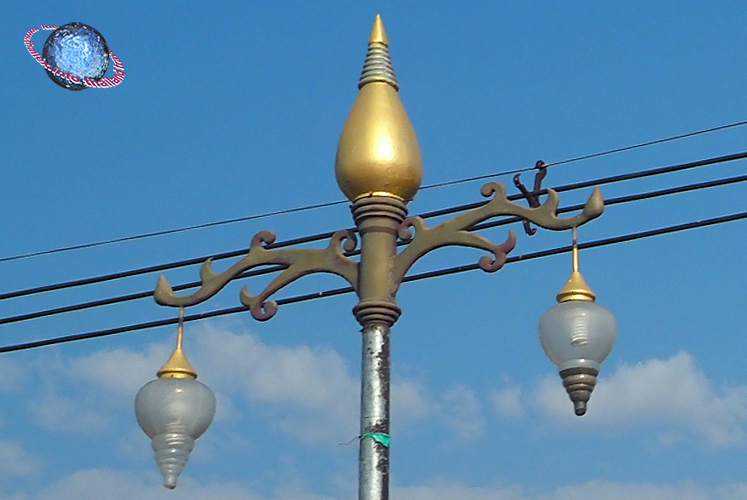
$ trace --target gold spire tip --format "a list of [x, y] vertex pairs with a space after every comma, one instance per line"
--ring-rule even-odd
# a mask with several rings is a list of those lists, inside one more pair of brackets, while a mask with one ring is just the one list
[[584, 279], [582, 275], [578, 270], [574, 270], [571, 274], [568, 280], [556, 296], [556, 300], [559, 302], [574, 301], [595, 301], [596, 296]]
[[594, 293], [586, 282], [579, 270], [578, 260], [578, 246], [577, 227], [572, 227], [572, 272], [568, 280], [556, 296], [557, 302], [576, 301], [595, 301], [596, 297]]
[[373, 26], [371, 32], [368, 43], [371, 44], [376, 44], [376, 43], [384, 45], [388, 47], [389, 45], [388, 39], [381, 16], [380, 14], [377, 14], [374, 20]]
[[178, 321], [176, 347], [169, 359], [161, 369], [157, 373], [158, 378], [186, 378], [197, 379], [197, 373], [189, 362], [182, 348], [184, 315], [184, 308], [180, 306]]
[[185, 378], [196, 379], [197, 375], [196, 371], [188, 361], [184, 352], [181, 348], [177, 348], [173, 352], [171, 356], [164, 366], [156, 373], [159, 378]]

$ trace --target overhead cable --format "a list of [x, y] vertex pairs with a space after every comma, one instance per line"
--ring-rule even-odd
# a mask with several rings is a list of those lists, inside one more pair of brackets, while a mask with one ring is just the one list
[[[176, 324], [179, 318], [169, 318], [78, 334], [55, 337], [37, 341], [9, 345], [0, 347], [0, 353], [19, 351], [40, 347], [137, 331]], [[655, 236], [747, 219], [747, 211], [727, 215], [639, 232], [578, 244], [579, 249], [602, 247]], [[354, 291], [352, 287], [344, 287], [276, 300], [278, 306], [349, 293]], [[403, 282], [415, 281], [480, 269], [477, 263], [416, 274], [405, 278]], [[507, 258], [506, 264], [525, 261], [572, 251], [572, 244], [560, 247]], [[228, 315], [248, 311], [248, 307], [240, 306], [185, 316], [183, 321], [187, 322]]]
[[[192, 225], [183, 227], [144, 233], [129, 236], [98, 241], [21, 254], [0, 258], [0, 263], [65, 252], [90, 248], [119, 243], [213, 227], [282, 215], [314, 210], [347, 203], [347, 200], [336, 200], [336, 201], [314, 204], [251, 215]], [[594, 153], [574, 157], [545, 164], [547, 168], [610, 155], [650, 146], [674, 141], [738, 127], [747, 124], [747, 120], [737, 122], [635, 144]], [[508, 175], [532, 171], [536, 167], [525, 167], [510, 170], [430, 184], [421, 187], [420, 190], [424, 190], [455, 185]]]
[[[149, 290], [59, 307], [12, 316], [0, 318], [0, 325], [24, 321], [64, 313], [88, 309], [146, 298], [153, 296], [153, 290]], [[618, 197], [606, 200], [605, 205], [610, 206], [687, 192], [696, 191], [703, 189], [728, 185], [747, 181], [747, 174], [738, 176], [679, 186]], [[287, 267], [280, 265], [272, 265], [259, 269], [249, 270], [235, 277], [231, 281], [268, 274], [281, 271]], [[519, 222], [523, 219], [519, 217], [510, 216], [499, 220], [483, 222], [472, 227], [470, 231], [477, 231]], [[201, 286], [198, 280], [173, 286], [173, 291], [180, 291]], [[577, 204], [557, 209], [559, 214], [576, 211], [583, 208], [584, 204]], [[358, 255], [361, 251], [357, 250], [352, 252], [344, 252], [348, 256]], [[399, 244], [407, 244], [400, 241]]]
[[[656, 145], [727, 129], [739, 127], [747, 124], [747, 120], [744, 120], [728, 124], [686, 133], [668, 137], [639, 143], [595, 153], [587, 154], [553, 162], [544, 164], [545, 167], [552, 167], [610, 155], [650, 146]], [[425, 189], [448, 186], [481, 180], [511, 174], [521, 173], [535, 170], [536, 167], [526, 167], [513, 170], [489, 174], [431, 184], [420, 188]]]
[[[1, 300], [98, 283], [145, 274], [199, 264], [210, 258], [214, 261], [241, 256], [245, 255], [250, 249], [244, 248], [237, 250], [138, 268], [125, 271], [18, 290], [4, 293], [0, 293]], [[559, 186], [554, 188], [559, 193], [600, 185], [653, 176], [747, 158], [747, 151], [731, 154], [701, 160], [645, 170]], [[331, 238], [335, 232], [331, 231], [288, 240], [268, 245], [267, 248], [279, 248], [304, 244]], [[420, 214], [425, 219], [433, 217], [446, 215], [483, 206], [488, 201], [481, 201], [473, 203], [437, 210]], [[522, 199], [524, 195], [516, 194], [507, 198], [514, 201]], [[546, 194], [548, 190], [545, 189], [530, 193], [538, 196]], [[356, 228], [347, 228], [353, 232]]]

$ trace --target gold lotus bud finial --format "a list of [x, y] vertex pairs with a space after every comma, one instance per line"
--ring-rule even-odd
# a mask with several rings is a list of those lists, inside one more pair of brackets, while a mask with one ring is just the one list
[[422, 161], [416, 135], [398, 94], [399, 88], [389, 54], [388, 40], [381, 17], [377, 14], [370, 34], [365, 62], [358, 85], [359, 92], [344, 126], [338, 144], [335, 165], [336, 178], [343, 193], [352, 201], [362, 197], [375, 195], [388, 196], [408, 201], [416, 195], [422, 181]]
[[573, 263], [573, 270], [568, 280], [556, 296], [557, 302], [576, 301], [595, 301], [596, 296], [589, 286], [586, 282], [579, 270], [578, 259], [577, 236], [577, 228], [573, 226], [572, 230], [573, 246], [572, 244]]
[[196, 379], [198, 374], [189, 362], [182, 348], [183, 331], [184, 311], [183, 307], [180, 307], [176, 347], [169, 359], [157, 372], [158, 378], [185, 378]]

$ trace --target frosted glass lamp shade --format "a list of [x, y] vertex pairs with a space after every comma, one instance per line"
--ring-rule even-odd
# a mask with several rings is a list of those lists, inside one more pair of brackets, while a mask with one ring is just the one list
[[144, 432], [151, 438], [156, 460], [164, 479], [164, 486], [170, 489], [176, 488], [177, 479], [187, 462], [195, 441], [206, 431], [214, 417], [216, 406], [215, 396], [207, 386], [190, 378], [160, 378], [151, 381], [141, 388], [136, 397], [135, 410], [137, 420]]
[[616, 329], [615, 320], [610, 311], [595, 302], [589, 301], [573, 300], [559, 303], [544, 313], [539, 324], [539, 335], [542, 346], [548, 357], [558, 366], [559, 370], [580, 366], [588, 366], [598, 370], [602, 361], [609, 355], [616, 338]]
[[539, 324], [539, 337], [543, 348], [548, 357], [557, 365], [565, 386], [574, 405], [576, 414], [580, 416], [586, 412], [586, 404], [594, 387], [601, 364], [611, 351], [616, 337], [616, 327], [614, 317], [606, 308], [588, 300], [569, 300], [556, 305], [544, 313]]

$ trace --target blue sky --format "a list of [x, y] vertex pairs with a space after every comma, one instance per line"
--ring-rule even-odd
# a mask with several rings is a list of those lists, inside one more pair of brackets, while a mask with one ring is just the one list
[[[374, 14], [383, 14], [402, 99], [418, 135], [424, 163], [424, 185], [531, 166], [743, 120], [747, 7], [734, 2], [481, 3], [477, 2], [55, 2], [45, 1], [6, 4], [0, 22], [4, 82], [0, 87], [0, 164], [3, 176], [0, 258], [344, 199], [335, 182], [333, 164], [337, 140], [355, 95]], [[404, 500], [436, 499], [561, 500], [585, 497], [654, 500], [747, 499], [747, 369], [745, 365], [744, 221], [581, 252], [581, 269], [599, 299], [618, 319], [618, 338], [584, 418], [575, 418], [553, 364], [542, 353], [535, 326], [570, 272], [569, 254], [512, 264], [492, 276], [477, 271], [403, 285], [397, 298], [404, 311], [393, 332], [392, 497]], [[202, 380], [218, 394], [217, 420], [198, 442], [175, 493], [162, 488], [148, 440], [134, 421], [133, 397], [168, 357], [176, 329], [160, 328], [0, 356], [0, 500], [131, 499], [335, 500], [355, 497], [358, 448], [338, 445], [356, 436], [360, 340], [351, 295], [283, 306], [271, 321], [259, 324], [246, 314], [187, 324], [184, 345]], [[4, 292], [243, 248], [257, 231], [270, 227], [283, 240], [353, 225], [346, 204], [321, 209], [75, 251], [0, 263], [0, 291]], [[69, 92], [53, 84], [24, 48], [23, 36], [31, 27], [73, 21], [94, 25], [124, 64], [127, 77], [115, 89]], [[579, 232], [581, 242], [745, 210], [742, 184], [611, 207]], [[743, 151], [747, 128], [733, 129], [549, 169], [545, 185], [552, 186]], [[4, 345], [172, 317], [176, 312], [144, 300], [0, 326]], [[1, 317], [154, 288], [156, 273], [118, 281], [0, 301]], [[604, 186], [607, 198], [744, 173], [744, 161]], [[421, 191], [409, 207], [412, 214], [480, 200], [480, 181]], [[416, 265], [413, 272], [476, 262], [481, 252], [459, 249], [435, 252]], [[569, 243], [570, 235], [541, 231], [529, 238], [518, 224], [516, 255]], [[333, 275], [308, 278], [279, 293], [279, 297], [345, 285]], [[237, 306], [240, 282], [190, 312]], [[167, 272], [171, 284], [197, 279], [197, 266]], [[584, 201], [591, 189], [560, 195], [563, 205]], [[484, 232], [492, 240], [503, 241], [506, 227]], [[247, 284], [256, 293], [267, 280], [252, 279]], [[32, 38], [39, 51], [46, 36], [42, 31]], [[510, 175], [500, 178], [514, 194]]]

